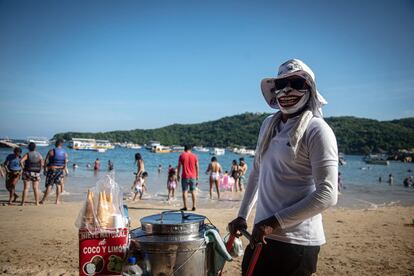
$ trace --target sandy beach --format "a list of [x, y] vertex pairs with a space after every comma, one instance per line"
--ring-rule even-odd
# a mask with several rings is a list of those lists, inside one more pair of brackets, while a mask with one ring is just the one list
[[[322, 247], [316, 275], [414, 275], [414, 228], [412, 224], [414, 217], [414, 207], [403, 207], [394, 206], [382, 208], [357, 210], [333, 208], [324, 213], [324, 222], [327, 239], [327, 243]], [[5, 275], [78, 275], [78, 243], [77, 230], [73, 224], [83, 203], [64, 203], [57, 206], [48, 201], [46, 205], [37, 207], [30, 204], [26, 206], [1, 206], [0, 244], [2, 249], [0, 255], [0, 274]], [[145, 201], [127, 202], [132, 220], [132, 228], [139, 228], [139, 219], [144, 216], [161, 212], [170, 208], [161, 204], [149, 203]], [[208, 208], [210, 209], [198, 209], [197, 213], [207, 216], [220, 230], [223, 236], [227, 224], [237, 213], [237, 208], [221, 209]], [[241, 258], [226, 264], [223, 275], [240, 275]]]

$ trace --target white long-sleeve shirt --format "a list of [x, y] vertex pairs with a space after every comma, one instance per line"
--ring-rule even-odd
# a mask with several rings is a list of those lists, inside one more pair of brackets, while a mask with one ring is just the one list
[[[238, 215], [246, 219], [257, 201], [255, 223], [272, 216], [276, 217], [280, 225], [268, 238], [289, 243], [305, 245], [321, 245], [325, 243], [325, 237], [323, 229], [321, 212], [331, 206], [335, 205], [337, 201], [338, 158], [336, 138], [332, 130], [322, 118], [313, 117], [310, 122], [299, 145], [299, 150], [295, 159], [289, 143], [289, 132], [294, 126], [299, 117], [289, 119], [286, 123], [280, 122], [277, 133], [272, 139], [267, 150], [259, 162], [255, 162], [250, 174], [244, 197]], [[259, 136], [257, 150], [271, 119], [270, 115], [262, 124]]]

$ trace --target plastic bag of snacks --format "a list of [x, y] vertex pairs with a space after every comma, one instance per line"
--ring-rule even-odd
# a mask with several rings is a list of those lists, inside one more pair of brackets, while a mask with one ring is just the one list
[[129, 231], [127, 227], [128, 219], [122, 201], [122, 192], [119, 186], [115, 181], [114, 174], [108, 174], [97, 182], [94, 188], [88, 190], [86, 200], [79, 214], [75, 224], [79, 229], [79, 263], [80, 275], [119, 275], [122, 271], [123, 260], [127, 252], [129, 244]]

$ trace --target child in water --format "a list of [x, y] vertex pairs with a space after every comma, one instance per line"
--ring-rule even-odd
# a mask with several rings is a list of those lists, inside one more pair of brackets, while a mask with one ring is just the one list
[[148, 176], [148, 172], [144, 172], [140, 175], [142, 176], [137, 176], [132, 187], [131, 188], [135, 194], [133, 200], [134, 202], [136, 198], [139, 193], [139, 198], [141, 201], [144, 191], [145, 189], [146, 191], [146, 180]]
[[171, 198], [175, 198], [175, 190], [177, 186], [177, 179], [176, 172], [174, 168], [171, 168], [168, 173], [167, 187], [168, 191], [168, 196], [167, 200], [168, 202]]

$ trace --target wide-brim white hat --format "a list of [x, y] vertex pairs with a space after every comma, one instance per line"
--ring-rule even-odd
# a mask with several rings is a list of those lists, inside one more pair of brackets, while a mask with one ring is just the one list
[[310, 99], [311, 109], [319, 109], [319, 113], [321, 114], [320, 108], [325, 104], [327, 104], [327, 102], [320, 94], [316, 88], [315, 76], [312, 70], [302, 61], [298, 59], [291, 59], [280, 65], [277, 77], [273, 78], [266, 78], [261, 81], [261, 87], [262, 93], [266, 101], [271, 108], [279, 109], [279, 106], [275, 96], [275, 81], [293, 76], [298, 76], [304, 78], [311, 89], [311, 101]]

